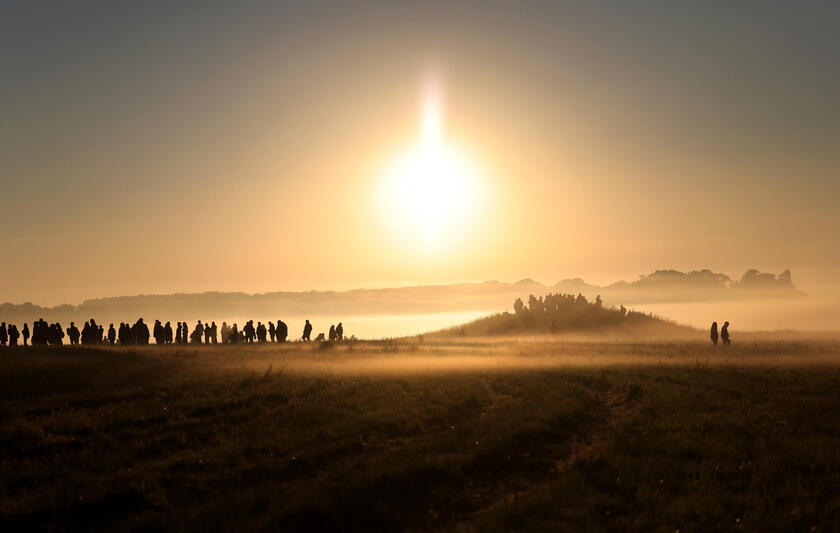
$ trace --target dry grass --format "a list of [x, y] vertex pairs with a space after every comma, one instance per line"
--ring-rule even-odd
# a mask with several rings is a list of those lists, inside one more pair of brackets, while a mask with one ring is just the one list
[[225, 528], [301, 530], [639, 530], [830, 530], [840, 524], [840, 422], [837, 418], [840, 349], [833, 343], [751, 343], [716, 350], [701, 343], [633, 344], [471, 339], [462, 343], [387, 341], [321, 349], [314, 345], [118, 349], [6, 350], [0, 353], [2, 419], [0, 423], [0, 522], [8, 528], [73, 529]]

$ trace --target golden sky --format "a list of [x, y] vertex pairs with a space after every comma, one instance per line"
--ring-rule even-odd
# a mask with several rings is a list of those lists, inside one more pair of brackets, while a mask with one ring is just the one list
[[[837, 284], [840, 260], [837, 213], [840, 196], [840, 41], [835, 27], [838, 8], [761, 3], [679, 6], [669, 3], [485, 3], [311, 2], [221, 4], [10, 2], [0, 12], [0, 222], [5, 238], [0, 264], [0, 301], [54, 304], [110, 295], [221, 290], [261, 291], [342, 288], [532, 277], [545, 282], [580, 276], [597, 283], [626, 279], [660, 268], [711, 269], [737, 276], [749, 267], [777, 273], [789, 267], [799, 285]], [[437, 110], [438, 155], [428, 156], [429, 109]]]

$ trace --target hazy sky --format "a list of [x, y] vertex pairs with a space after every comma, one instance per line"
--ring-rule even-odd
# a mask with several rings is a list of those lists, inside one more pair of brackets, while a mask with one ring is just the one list
[[[791, 267], [795, 281], [806, 287], [838, 278], [840, 263], [840, 4], [833, 2], [393, 2], [53, 2], [0, 0], [0, 224], [4, 237], [0, 261], [0, 301], [52, 304], [108, 295], [215, 290], [297, 290], [532, 277], [547, 282], [580, 275], [596, 283], [631, 278], [658, 268], [709, 268], [737, 276], [748, 268], [777, 272]], [[463, 210], [451, 206], [432, 247], [411, 227], [424, 203], [405, 206], [382, 187], [391, 161], [420, 140], [422, 106], [432, 86], [439, 92], [445, 143], [457, 149], [476, 174], [466, 190], [435, 179], [422, 189], [423, 202], [450, 195]]]

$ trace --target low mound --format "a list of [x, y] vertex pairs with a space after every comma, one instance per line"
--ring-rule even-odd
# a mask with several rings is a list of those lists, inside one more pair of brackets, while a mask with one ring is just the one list
[[462, 325], [431, 333], [431, 337], [477, 336], [500, 336], [553, 334], [571, 336], [602, 336], [639, 339], [644, 338], [699, 338], [701, 331], [651, 314], [628, 310], [623, 307], [604, 307], [599, 297], [595, 302], [589, 302], [580, 294], [576, 297], [570, 294], [550, 294], [543, 298], [530, 297], [527, 307], [519, 298], [514, 304], [514, 313], [505, 312], [479, 319]]

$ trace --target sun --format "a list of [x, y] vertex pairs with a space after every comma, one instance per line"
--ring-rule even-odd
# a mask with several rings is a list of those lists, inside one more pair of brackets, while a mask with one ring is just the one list
[[431, 94], [424, 101], [422, 116], [422, 132], [420, 142], [396, 156], [383, 174], [382, 200], [389, 223], [404, 243], [425, 251], [438, 250], [446, 243], [450, 243], [465, 232], [474, 220], [480, 198], [478, 172], [468, 157], [454, 146], [444, 142], [439, 98]]

